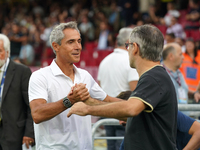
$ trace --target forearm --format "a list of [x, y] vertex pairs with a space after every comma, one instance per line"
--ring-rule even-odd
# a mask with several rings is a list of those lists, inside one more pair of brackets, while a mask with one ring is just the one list
[[194, 134], [191, 138], [186, 146], [185, 146], [183, 150], [197, 150], [200, 146], [200, 135], [199, 137], [200, 133], [196, 134]]
[[103, 101], [92, 98], [91, 97], [85, 101], [84, 102], [85, 104], [93, 106], [91, 105], [100, 105], [107, 104], [109, 102], [116, 102], [123, 101], [123, 100], [118, 98], [112, 97], [111, 97], [107, 95], [105, 99]]
[[102, 105], [107, 103], [104, 101], [98, 100], [90, 97], [90, 98], [84, 101], [84, 103], [91, 106], [96, 105]]
[[49, 120], [56, 116], [62, 112], [67, 109], [63, 104], [63, 100], [62, 99], [56, 102], [50, 103], [44, 103], [39, 105], [35, 104], [33, 104], [33, 101], [37, 101], [38, 100], [33, 100], [30, 104], [31, 108], [31, 112], [33, 119], [36, 124], [41, 123], [41, 122]]
[[133, 98], [131, 98], [127, 101], [121, 101], [109, 103], [106, 103], [102, 105], [98, 105], [92, 106], [86, 104], [82, 102], [79, 102], [73, 105], [68, 114], [67, 117], [69, 117], [73, 114], [84, 116], [88, 115], [99, 116], [110, 118], [114, 118], [118, 119], [132, 117], [136, 116], [142, 112], [147, 106], [140, 100]]
[[104, 100], [104, 102], [114, 102], [125, 101], [123, 99], [115, 98], [117, 97], [112, 97], [107, 95], [107, 96]]
[[93, 106], [89, 106], [88, 109], [88, 114], [95, 116], [99, 116], [103, 117], [112, 118], [120, 119], [129, 117], [134, 116], [136, 115], [132, 112], [134, 111], [128, 111], [130, 110], [127, 106], [127, 101], [122, 101], [124, 102], [119, 102], [107, 103], [103, 105]]

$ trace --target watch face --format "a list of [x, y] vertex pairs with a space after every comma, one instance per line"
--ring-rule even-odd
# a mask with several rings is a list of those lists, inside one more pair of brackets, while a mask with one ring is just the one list
[[63, 103], [65, 107], [70, 108], [72, 105], [70, 101], [66, 96], [63, 101]]

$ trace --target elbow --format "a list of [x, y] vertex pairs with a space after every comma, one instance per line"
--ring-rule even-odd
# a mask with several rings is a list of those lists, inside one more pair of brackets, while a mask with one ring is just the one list
[[128, 114], [129, 117], [134, 117], [139, 115], [140, 113], [141, 112], [136, 110], [130, 109], [128, 112], [127, 110]]
[[34, 123], [37, 124], [42, 123], [40, 122], [43, 122], [38, 119], [33, 119]]
[[32, 113], [32, 117], [35, 124], [38, 124], [42, 122], [41, 120], [36, 114]]

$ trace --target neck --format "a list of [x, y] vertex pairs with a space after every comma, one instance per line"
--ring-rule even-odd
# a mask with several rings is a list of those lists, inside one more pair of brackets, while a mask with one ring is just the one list
[[194, 53], [192, 52], [187, 54], [192, 58], [193, 60], [194, 58]]
[[71, 63], [72, 64], [68, 63], [63, 63], [63, 62], [58, 60], [57, 58], [55, 61], [56, 63], [65, 75], [71, 78], [72, 81], [74, 81], [74, 73], [73, 64]]
[[169, 62], [165, 61], [163, 61], [163, 62], [166, 68], [167, 66], [167, 69], [172, 70], [170, 71], [176, 72], [177, 71], [176, 67], [172, 66], [174, 65]]
[[144, 59], [139, 59], [141, 60], [136, 62], [138, 62], [136, 65], [136, 69], [139, 75], [140, 78], [141, 76], [141, 75], [155, 66], [160, 65], [160, 64], [159, 60], [158, 62], [154, 62]]

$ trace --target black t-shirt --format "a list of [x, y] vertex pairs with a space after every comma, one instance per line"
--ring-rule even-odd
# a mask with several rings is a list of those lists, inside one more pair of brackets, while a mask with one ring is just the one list
[[177, 99], [174, 86], [170, 78], [165, 69], [161, 66], [156, 66], [143, 74], [140, 78], [137, 85], [136, 89], [132, 93], [130, 97], [134, 97], [140, 100], [148, 106], [147, 109], [142, 112], [137, 116], [128, 118], [126, 126], [125, 140], [124, 141], [125, 150], [176, 150], [176, 143], [177, 121]]

